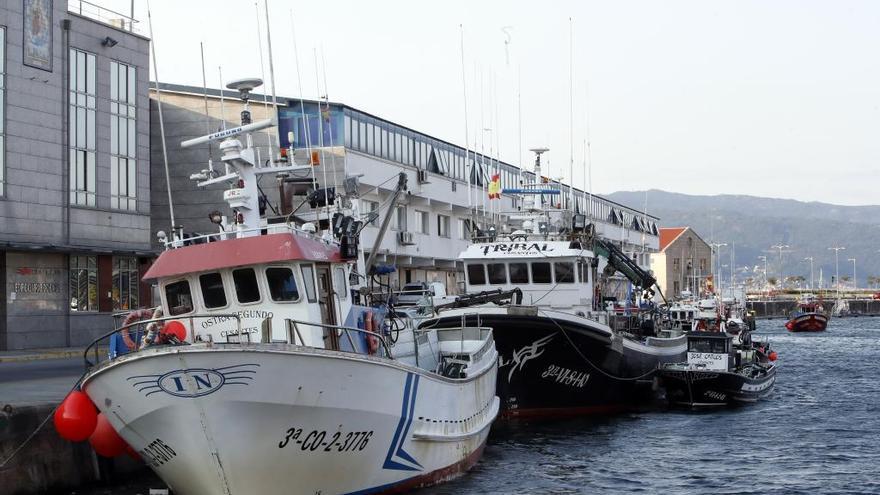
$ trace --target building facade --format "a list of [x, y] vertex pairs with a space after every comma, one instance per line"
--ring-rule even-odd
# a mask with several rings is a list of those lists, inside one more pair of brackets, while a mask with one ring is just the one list
[[712, 289], [711, 285], [713, 277], [711, 261], [711, 247], [691, 227], [659, 228], [659, 251], [650, 255], [650, 264], [659, 286], [666, 296], [672, 298], [681, 298], [686, 290], [696, 298]]
[[0, 299], [0, 350], [86, 345], [97, 336], [112, 330], [112, 313], [151, 304], [149, 288], [140, 285], [140, 275], [151, 258], [150, 233], [148, 52], [149, 40], [135, 31], [130, 17], [85, 3], [44, 0], [6, 0], [0, 12], [0, 110], [0, 277], [4, 282]]
[[[320, 149], [320, 165], [314, 168], [317, 183], [341, 188], [344, 177], [359, 176], [360, 208], [362, 212], [382, 211], [401, 171], [408, 176], [408, 188], [392, 218], [390, 229], [377, 248], [378, 261], [398, 268], [391, 284], [399, 287], [408, 282], [441, 282], [454, 294], [463, 281], [458, 256], [469, 244], [474, 209], [510, 213], [520, 206], [516, 197], [502, 193], [500, 199], [488, 201], [486, 188], [492, 175], [498, 174], [502, 188], [518, 187], [521, 181], [536, 182], [534, 174], [491, 157], [477, 155], [462, 147], [343, 104], [304, 101], [294, 98], [279, 98], [277, 109], [278, 127], [254, 134], [255, 143], [264, 161], [279, 146], [297, 156], [309, 149]], [[215, 232], [206, 214], [212, 209], [223, 210], [225, 205], [216, 189], [199, 190], [189, 176], [206, 168], [209, 155], [219, 164], [217, 148], [206, 145], [182, 150], [179, 142], [237, 124], [241, 105], [234, 92], [163, 84], [161, 96], [167, 143], [175, 223], [188, 232]], [[579, 211], [590, 213], [600, 236], [617, 242], [647, 269], [650, 253], [658, 249], [657, 218], [608, 200], [576, 189], [573, 196]], [[152, 92], [153, 180], [153, 225], [168, 232], [171, 226], [159, 138], [156, 92]], [[273, 106], [254, 94], [250, 106], [254, 121], [273, 116]], [[370, 252], [379, 230], [379, 219], [362, 230], [361, 245]], [[279, 201], [278, 185], [261, 183], [270, 203]], [[561, 185], [560, 202], [569, 202], [568, 186]]]

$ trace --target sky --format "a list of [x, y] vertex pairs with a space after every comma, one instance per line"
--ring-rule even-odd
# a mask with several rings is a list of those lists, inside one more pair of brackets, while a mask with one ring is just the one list
[[[876, 190], [880, 177], [880, 2], [861, 1], [474, 1], [268, 1], [277, 95], [313, 97], [325, 94], [337, 101], [459, 145], [475, 146], [516, 165], [522, 160], [531, 170], [531, 147], [549, 147], [550, 174], [599, 193], [653, 188], [691, 194], [742, 194], [844, 204], [877, 204]], [[220, 87], [219, 66], [225, 81], [264, 74], [270, 92], [264, 2], [228, 0], [153, 0], [150, 4], [160, 81], [201, 86], [200, 42], [204, 42], [208, 87]], [[141, 29], [148, 33], [147, 2], [136, 0], [135, 11]], [[99, 3], [127, 13], [130, 1], [104, 0]]]

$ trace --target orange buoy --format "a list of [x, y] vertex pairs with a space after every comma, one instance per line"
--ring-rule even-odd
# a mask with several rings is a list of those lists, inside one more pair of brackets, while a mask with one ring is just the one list
[[187, 330], [183, 323], [177, 320], [173, 320], [166, 323], [162, 329], [162, 333], [166, 336], [173, 336], [177, 338], [177, 340], [182, 342], [185, 341], [187, 334]]
[[770, 361], [776, 361], [778, 357], [778, 355], [776, 351], [771, 351], [768, 357]]
[[95, 406], [86, 394], [80, 391], [73, 391], [65, 398], [55, 411], [53, 419], [55, 429], [61, 437], [69, 441], [78, 442], [88, 439], [96, 428], [98, 412]]
[[103, 413], [99, 413], [97, 417], [97, 423], [95, 429], [89, 438], [89, 442], [95, 451], [95, 452], [104, 457], [116, 457], [126, 452], [127, 444], [118, 434]]

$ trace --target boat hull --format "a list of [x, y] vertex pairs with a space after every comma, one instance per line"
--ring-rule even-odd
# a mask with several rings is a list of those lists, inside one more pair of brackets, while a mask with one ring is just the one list
[[[538, 315], [512, 315], [501, 312], [479, 314], [479, 324], [492, 327], [500, 361], [497, 382], [497, 393], [501, 401], [501, 418], [548, 418], [613, 413], [645, 407], [656, 400], [654, 373], [661, 363], [682, 361], [686, 356], [686, 343], [684, 335], [672, 345], [664, 347], [648, 346], [614, 336], [605, 326], [582, 317], [547, 317], [543, 311]], [[461, 315], [449, 315], [427, 322], [425, 326], [441, 328], [463, 325]], [[477, 324], [472, 308], [465, 313], [466, 325]]]
[[753, 376], [727, 371], [688, 369], [684, 366], [680, 367], [664, 368], [659, 372], [662, 384], [665, 389], [668, 402], [674, 406], [697, 407], [715, 407], [755, 402], [769, 394], [775, 384], [776, 372], [775, 365], [770, 365], [765, 371]]
[[825, 331], [828, 323], [828, 318], [825, 314], [819, 313], [803, 313], [792, 318], [785, 324], [786, 328], [789, 332], [816, 332]]
[[479, 460], [491, 424], [499, 409], [495, 392], [496, 366], [487, 367], [483, 373], [467, 380], [450, 380], [387, 359], [286, 345], [270, 350], [233, 346], [223, 349], [194, 346], [148, 351], [118, 359], [88, 375], [82, 387], [120, 434], [176, 493], [186, 495], [216, 494], [361, 493], [389, 493], [437, 483], [460, 475]]

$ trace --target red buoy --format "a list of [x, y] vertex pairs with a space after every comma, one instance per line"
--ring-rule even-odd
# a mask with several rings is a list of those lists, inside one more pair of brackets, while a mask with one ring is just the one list
[[771, 351], [768, 357], [770, 361], [776, 361], [778, 357], [776, 351]]
[[87, 395], [80, 391], [73, 391], [65, 398], [55, 411], [53, 419], [55, 428], [59, 435], [68, 441], [79, 442], [88, 439], [95, 429], [97, 422], [98, 411]]
[[166, 323], [162, 329], [162, 333], [167, 336], [173, 335], [181, 342], [185, 341], [187, 335], [187, 331], [185, 326], [181, 322], [176, 320], [173, 320]]
[[100, 413], [97, 417], [97, 424], [92, 434], [89, 438], [89, 442], [95, 451], [95, 452], [104, 457], [115, 457], [123, 454], [128, 446], [126, 442], [120, 437], [104, 414]]

